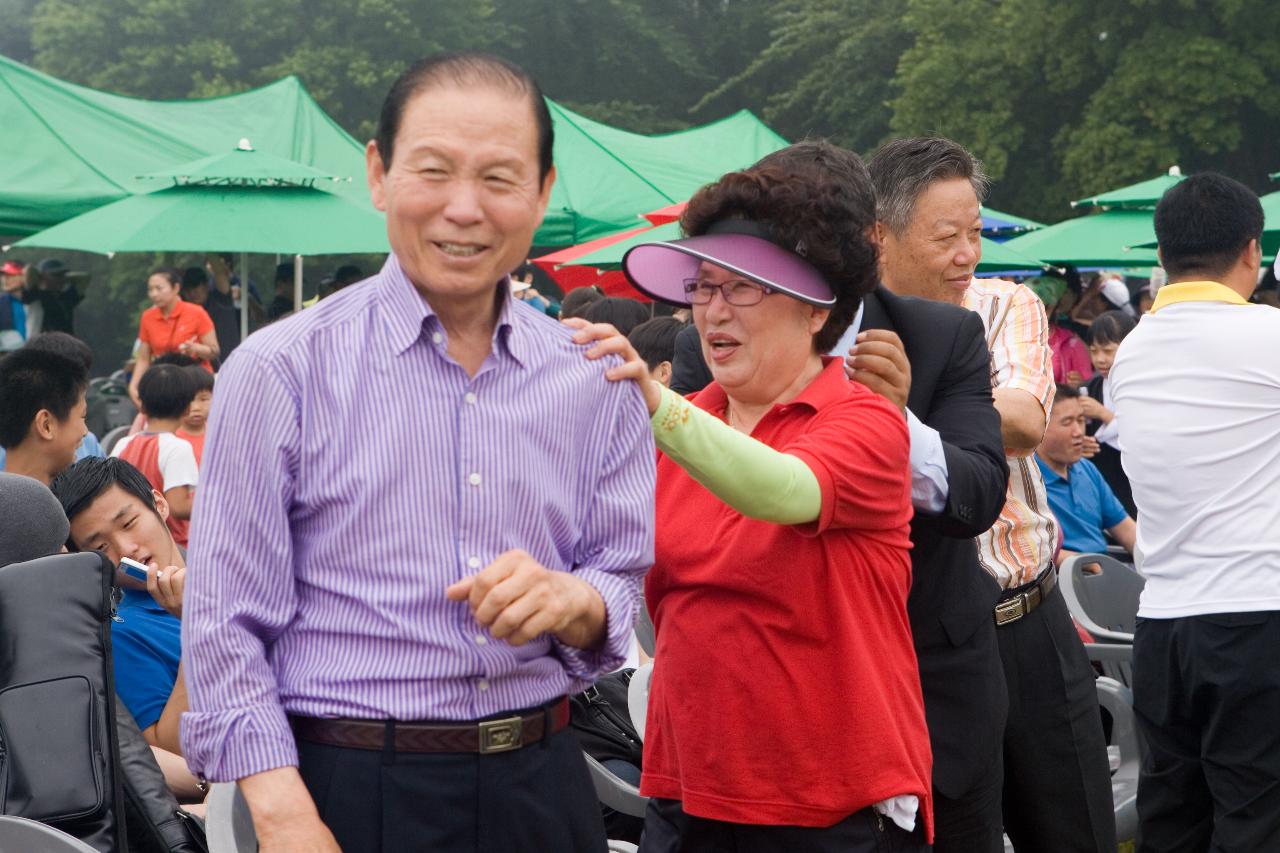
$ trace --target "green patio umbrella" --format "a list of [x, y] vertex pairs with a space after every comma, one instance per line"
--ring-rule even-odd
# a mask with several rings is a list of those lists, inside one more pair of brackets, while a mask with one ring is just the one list
[[1012, 239], [1002, 246], [1053, 265], [1083, 267], [1130, 267], [1159, 265], [1154, 251], [1138, 247], [1153, 240], [1153, 210], [1121, 210], [1104, 211], [1067, 220]]
[[[1280, 248], [1280, 191], [1264, 195], [1259, 198], [1264, 214], [1264, 228], [1261, 242], [1264, 259], [1274, 259]], [[1157, 242], [1154, 238], [1141, 244], [1137, 245], [1133, 248], [1152, 249], [1157, 248]]]
[[1172, 166], [1165, 175], [1071, 202], [1072, 208], [1133, 209], [1153, 209], [1167, 189], [1184, 179], [1179, 166]]
[[[19, 241], [15, 246], [64, 249], [107, 254], [150, 251], [270, 253], [295, 255], [295, 309], [301, 306], [302, 255], [388, 252], [385, 218], [369, 201], [329, 192], [315, 185], [333, 185], [334, 178], [311, 167], [253, 150], [246, 139], [237, 149], [141, 177], [168, 180], [174, 185], [153, 192], [126, 197], [53, 226]], [[247, 334], [247, 312], [242, 312], [242, 334]]]
[[[648, 242], [677, 240], [681, 238], [680, 223], [676, 221], [642, 231], [627, 239], [604, 247], [592, 253], [577, 258], [565, 265], [586, 266], [607, 269], [620, 267], [624, 254], [633, 246]], [[1009, 244], [1002, 244], [982, 238], [983, 259], [978, 266], [978, 273], [990, 273], [1019, 270], [1041, 270], [1045, 265], [1023, 251], [1012, 248]]]

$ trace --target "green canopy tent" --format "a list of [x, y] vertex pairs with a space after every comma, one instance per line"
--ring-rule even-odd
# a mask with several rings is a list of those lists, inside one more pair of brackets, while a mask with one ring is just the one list
[[[679, 223], [675, 221], [641, 231], [626, 239], [616, 242], [592, 252], [570, 260], [567, 265], [586, 266], [602, 269], [620, 268], [623, 257], [630, 248], [648, 242], [677, 240], [682, 237]], [[978, 273], [992, 273], [1022, 270], [1040, 270], [1046, 265], [1021, 252], [1017, 251], [1006, 245], [982, 238], [983, 257], [978, 266]]]
[[1014, 238], [1002, 245], [1009, 249], [1054, 265], [1084, 268], [1153, 266], [1158, 265], [1154, 251], [1137, 247], [1154, 239], [1152, 210], [1119, 209], [1073, 218]]
[[719, 178], [724, 173], [750, 165], [764, 156], [789, 144], [746, 110], [713, 123], [670, 134], [647, 136], [600, 124], [548, 100], [555, 134], [554, 157], [558, 175], [543, 223], [534, 238], [537, 246], [568, 246], [637, 227], [640, 212], [658, 209], [689, 198], [698, 188]]
[[358, 178], [333, 188], [340, 194], [365, 199], [363, 148], [320, 109], [295, 76], [261, 88], [222, 98], [174, 102], [148, 101], [106, 93], [63, 82], [0, 56], [0, 116], [4, 116], [4, 156], [0, 158], [0, 234], [24, 236], [132, 194], [149, 192], [156, 186], [139, 176], [232, 149], [240, 138], [251, 137], [259, 150], [315, 167], [327, 174]]

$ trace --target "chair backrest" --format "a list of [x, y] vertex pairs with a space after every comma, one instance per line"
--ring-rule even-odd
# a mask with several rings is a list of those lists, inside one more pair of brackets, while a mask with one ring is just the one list
[[99, 443], [104, 453], [109, 457], [112, 450], [117, 443], [128, 434], [130, 425], [126, 424], [112, 429], [102, 437]]
[[1136, 801], [1141, 755], [1141, 747], [1134, 718], [1131, 691], [1112, 679], [1103, 677], [1096, 680], [1099, 703], [1112, 717], [1111, 741], [1109, 745], [1119, 748], [1120, 765], [1112, 775], [1113, 805], [1117, 831], [1117, 839], [1122, 842], [1132, 840], [1136, 834], [1138, 819], [1136, 808]]
[[[1061, 567], [1060, 576], [1064, 597], [1073, 616], [1098, 642], [1132, 643], [1140, 596], [1146, 580], [1132, 568], [1105, 554], [1078, 554], [1066, 560]], [[1086, 571], [1086, 566], [1095, 565], [1101, 570], [1094, 573]]]
[[0, 815], [0, 851], [19, 853], [98, 853], [94, 848], [74, 837], [63, 832], [33, 820], [14, 816]]
[[209, 853], [256, 853], [258, 845], [250, 811], [236, 783], [216, 783], [211, 786], [206, 802], [205, 829]]
[[637, 669], [633, 675], [628, 687], [628, 711], [633, 725], [642, 743], [644, 739], [650, 681], [654, 665], [652, 660]]

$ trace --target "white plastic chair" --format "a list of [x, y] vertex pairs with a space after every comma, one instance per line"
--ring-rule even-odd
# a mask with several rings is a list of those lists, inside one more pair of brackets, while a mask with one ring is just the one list
[[1141, 759], [1141, 748], [1134, 717], [1131, 691], [1113, 679], [1101, 676], [1096, 682], [1099, 702], [1112, 716], [1111, 746], [1118, 747], [1120, 754], [1120, 765], [1111, 777], [1117, 838], [1121, 842], [1132, 840], [1136, 835], [1138, 823], [1136, 800]]
[[210, 853], [257, 853], [258, 845], [250, 811], [236, 783], [216, 783], [211, 786], [206, 802], [205, 824], [207, 841]]
[[33, 820], [14, 816], [0, 816], [0, 851], [16, 853], [98, 853], [94, 848], [67, 833]]

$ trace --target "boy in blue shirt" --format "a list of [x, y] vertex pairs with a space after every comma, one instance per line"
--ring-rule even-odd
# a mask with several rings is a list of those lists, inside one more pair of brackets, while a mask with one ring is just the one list
[[101, 550], [116, 565], [126, 556], [149, 567], [146, 583], [117, 572], [117, 585], [124, 591], [111, 629], [116, 692], [134, 718], [145, 739], [156, 749], [170, 787], [179, 797], [199, 797], [198, 785], [180, 758], [179, 721], [188, 704], [181, 664], [180, 623], [186, 559], [166, 526], [167, 502], [135, 467], [117, 458], [85, 458], [55, 477], [50, 487], [61, 504], [71, 527], [67, 545], [71, 551]]
[[1105, 553], [1107, 548], [1106, 533], [1128, 551], [1133, 552], [1136, 536], [1136, 526], [1096, 467], [1082, 455], [1087, 420], [1077, 391], [1060, 384], [1057, 389], [1051, 414], [1041, 443], [1036, 451], [1035, 457], [1043, 476], [1050, 506], [1063, 531], [1062, 556], [1074, 553]]

